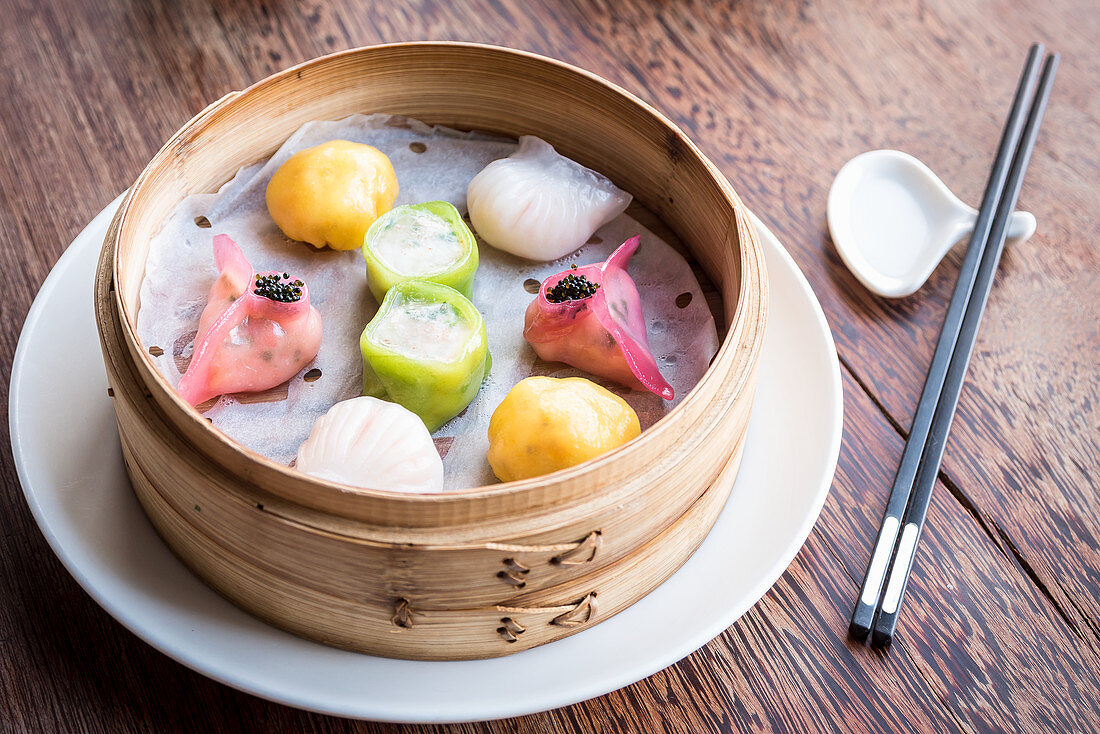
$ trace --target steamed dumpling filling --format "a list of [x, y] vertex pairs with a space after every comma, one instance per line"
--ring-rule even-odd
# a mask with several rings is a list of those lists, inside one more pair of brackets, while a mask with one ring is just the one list
[[424, 276], [440, 274], [455, 264], [465, 253], [465, 249], [449, 223], [437, 215], [410, 207], [402, 210], [383, 224], [372, 244], [373, 251], [384, 264], [397, 273], [409, 276]]
[[394, 285], [412, 279], [423, 279], [453, 288], [468, 298], [472, 295], [472, 283], [480, 261], [476, 239], [453, 204], [446, 201], [429, 201], [422, 203], [397, 206], [375, 221], [363, 239], [363, 256], [366, 263], [368, 284], [376, 299], [381, 301]]
[[473, 325], [462, 318], [450, 303], [423, 300], [400, 293], [390, 308], [381, 313], [369, 335], [370, 342], [394, 352], [416, 359], [450, 362], [460, 357], [473, 332]]

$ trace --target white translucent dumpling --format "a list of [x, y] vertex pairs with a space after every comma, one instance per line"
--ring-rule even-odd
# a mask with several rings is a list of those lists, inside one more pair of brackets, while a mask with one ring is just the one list
[[557, 153], [551, 145], [534, 136], [521, 136], [518, 150], [510, 156], [490, 163], [471, 180], [467, 192], [469, 215], [475, 230], [488, 244], [515, 255], [533, 260], [550, 261], [561, 258], [582, 246], [598, 228], [623, 213], [633, 197], [618, 188], [603, 176]]
[[414, 493], [442, 492], [443, 480], [443, 463], [423, 422], [417, 415], [398, 404], [366, 396], [339, 402], [315, 422], [311, 434], [299, 447], [296, 464], [297, 470], [323, 479], [364, 488]]

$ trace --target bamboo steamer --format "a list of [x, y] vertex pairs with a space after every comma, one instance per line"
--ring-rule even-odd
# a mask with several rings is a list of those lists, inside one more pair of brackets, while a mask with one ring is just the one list
[[[176, 132], [141, 174], [110, 225], [99, 262], [95, 291], [97, 320], [126, 463], [137, 497], [164, 540], [195, 573], [234, 603], [281, 628], [322, 642], [367, 653], [415, 659], [463, 659], [505, 655], [584, 630], [632, 604], [671, 575], [702, 542], [728, 497], [740, 462], [766, 319], [767, 283], [762, 254], [747, 212], [728, 182], [674, 124], [632, 95], [590, 73], [530, 53], [473, 44], [413, 43], [363, 48], [323, 57], [280, 73], [214, 103]], [[673, 230], [721, 292], [727, 335], [707, 374], [677, 408], [631, 443], [584, 464], [546, 476], [439, 495], [402, 495], [347, 487], [307, 477], [236, 445], [185, 404], [160, 375], [134, 330], [150, 237], [184, 196], [216, 190], [241, 167], [271, 155], [302, 123], [360, 112], [386, 112], [457, 128], [545, 138], [564, 154], [610, 177]]]

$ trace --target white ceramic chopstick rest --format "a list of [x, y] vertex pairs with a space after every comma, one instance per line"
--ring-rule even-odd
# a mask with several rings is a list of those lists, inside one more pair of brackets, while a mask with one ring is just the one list
[[[828, 198], [827, 215], [831, 236], [841, 258], [857, 278], [871, 291], [885, 297], [898, 298], [910, 295], [920, 288], [943, 258], [959, 241], [968, 238], [974, 227], [978, 212], [958, 199], [930, 169], [913, 156], [894, 150], [875, 150], [856, 156], [843, 166], [833, 181]], [[1036, 218], [1028, 212], [1015, 212], [1009, 221], [1007, 237], [1010, 244], [1026, 241], [1036, 230]]]

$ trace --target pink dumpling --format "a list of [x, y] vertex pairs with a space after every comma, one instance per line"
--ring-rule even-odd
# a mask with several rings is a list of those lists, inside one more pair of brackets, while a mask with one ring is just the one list
[[[660, 373], [649, 346], [639, 293], [626, 268], [641, 239], [635, 235], [617, 248], [605, 262], [570, 269], [549, 277], [542, 283], [537, 297], [526, 309], [524, 336], [542, 360], [563, 362], [577, 368], [615, 381], [627, 387], [647, 390], [667, 400], [674, 398], [673, 389]], [[569, 275], [581, 276], [598, 286], [593, 294], [583, 298], [554, 303], [547, 299], [548, 291]]]
[[[223, 233], [214, 237], [214, 253], [219, 275], [211, 288], [207, 305], [201, 315], [191, 361], [178, 386], [181, 397], [193, 406], [216, 396], [238, 392], [258, 392], [272, 388], [290, 379], [317, 356], [322, 336], [321, 316], [311, 305], [307, 286], [277, 273], [256, 274], [236, 243]], [[257, 278], [269, 279], [269, 287], [259, 288]], [[286, 301], [275, 300], [277, 290], [288, 294]]]

